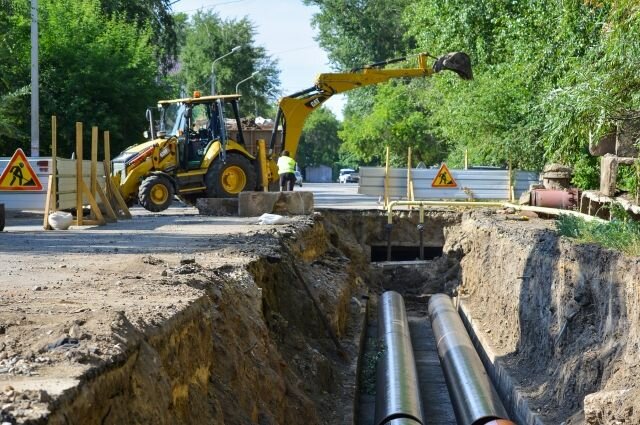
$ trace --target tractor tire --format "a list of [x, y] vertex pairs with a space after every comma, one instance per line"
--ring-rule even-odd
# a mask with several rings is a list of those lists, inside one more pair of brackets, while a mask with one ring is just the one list
[[170, 179], [162, 175], [151, 175], [143, 180], [139, 187], [138, 194], [138, 200], [140, 205], [151, 212], [159, 212], [168, 208], [172, 203], [175, 192], [174, 187]]
[[210, 167], [205, 177], [205, 181], [208, 197], [227, 198], [237, 197], [240, 192], [248, 190], [255, 190], [257, 178], [255, 169], [247, 158], [239, 154], [232, 153], [228, 153], [224, 164], [219, 157], [215, 161]]

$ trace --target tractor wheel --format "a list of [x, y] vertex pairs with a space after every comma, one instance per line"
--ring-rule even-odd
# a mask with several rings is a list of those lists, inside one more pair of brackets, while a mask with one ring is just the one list
[[245, 190], [254, 190], [256, 186], [256, 172], [250, 161], [245, 157], [239, 154], [228, 153], [224, 164], [219, 157], [215, 161], [210, 167], [205, 177], [205, 181], [207, 188], [207, 196], [222, 198], [237, 197], [239, 193]]
[[160, 175], [153, 175], [144, 179], [139, 187], [138, 198], [140, 205], [149, 211], [154, 212], [159, 212], [167, 209], [170, 205], [172, 203], [175, 191], [172, 182], [166, 176]]

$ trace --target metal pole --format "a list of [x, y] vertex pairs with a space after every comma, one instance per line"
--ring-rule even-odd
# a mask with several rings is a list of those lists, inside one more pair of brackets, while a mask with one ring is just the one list
[[214, 95], [216, 94], [216, 90], [215, 83], [216, 83], [215, 76], [215, 64], [220, 60], [234, 53], [239, 50], [242, 46], [235, 46], [231, 51], [216, 59], [212, 62], [211, 67], [211, 94]]
[[235, 93], [238, 94], [239, 94], [239, 86], [243, 83], [250, 80], [258, 74], [258, 71], [255, 71], [248, 77], [238, 82], [235, 87]]
[[38, 0], [31, 0], [31, 157], [40, 157], [39, 117], [39, 64], [38, 59], [39, 55], [38, 36]]
[[387, 291], [380, 296], [378, 307], [378, 337], [384, 348], [377, 365], [375, 419], [375, 425], [404, 424], [424, 424], [421, 400], [418, 383], [418, 378], [404, 303], [402, 296], [395, 291]]
[[491, 420], [500, 419], [508, 419], [508, 415], [487, 374], [481, 361], [449, 296], [442, 294], [436, 294], [430, 298], [428, 310], [445, 378], [458, 424], [463, 425], [483, 424]]

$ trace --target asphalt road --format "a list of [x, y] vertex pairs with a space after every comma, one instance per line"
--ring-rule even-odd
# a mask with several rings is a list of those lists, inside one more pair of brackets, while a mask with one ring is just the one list
[[378, 198], [370, 196], [358, 194], [358, 183], [352, 183], [340, 184], [338, 183], [303, 183], [303, 187], [295, 187], [295, 191], [310, 191], [314, 193], [314, 203], [316, 209], [330, 208], [333, 209], [378, 209], [382, 207], [382, 203], [378, 203]]
[[[381, 209], [382, 205], [376, 197], [358, 194], [358, 184], [352, 183], [343, 184], [335, 183], [303, 183], [303, 187], [295, 187], [294, 191], [311, 191], [314, 195], [315, 210], [330, 209], [351, 209], [355, 210], [370, 209]], [[120, 221], [116, 225], [112, 224], [101, 228], [103, 232], [112, 230], [123, 231], [137, 229], [140, 225], [144, 230], [149, 227], [160, 226], [172, 223], [184, 222], [190, 216], [198, 216], [198, 209], [182, 205], [177, 202], [167, 210], [160, 213], [150, 213], [139, 207], [132, 208], [131, 212], [136, 217], [151, 216], [156, 217], [158, 222], [148, 219], [143, 223], [138, 220], [130, 221]], [[42, 231], [42, 211], [22, 211], [8, 210], [6, 216], [6, 223], [5, 232]], [[231, 222], [225, 224], [245, 224], [256, 221], [255, 218], [239, 218], [228, 217], [224, 219]]]

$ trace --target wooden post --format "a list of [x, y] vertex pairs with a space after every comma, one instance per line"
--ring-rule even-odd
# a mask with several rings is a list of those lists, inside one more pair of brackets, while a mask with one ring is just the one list
[[465, 149], [464, 154], [464, 169], [467, 170], [468, 170], [468, 149]]
[[[97, 161], [98, 151], [97, 147], [98, 141], [98, 128], [95, 126], [92, 127], [91, 152], [90, 175], [90, 192], [92, 197], [96, 200], [97, 184]], [[95, 219], [96, 215], [92, 209], [91, 214], [92, 218]]]
[[79, 227], [83, 225], [83, 197], [82, 176], [83, 172], [82, 167], [83, 154], [82, 150], [83, 138], [82, 131], [83, 133], [83, 124], [80, 122], [76, 122], [76, 148], [75, 152], [76, 156], [76, 223]]
[[510, 202], [513, 202], [515, 196], [513, 184], [512, 165], [510, 159], [508, 162], [508, 198]]
[[640, 205], [640, 159], [639, 159], [637, 160], [636, 161], [636, 205]]
[[98, 148], [98, 127], [92, 127], [91, 167], [90, 183], [91, 193], [94, 198], [96, 197], [97, 177], [97, 170]]
[[386, 148], [385, 173], [384, 182], [384, 205], [385, 209], [388, 206], [389, 202], [389, 179], [390, 163], [389, 165], [390, 159], [390, 150], [388, 145]]
[[54, 213], [57, 209], [57, 118], [55, 115], [51, 117], [51, 133], [52, 159], [51, 166], [52, 168], [48, 186], [47, 196], [45, 204], [45, 208], [43, 226], [44, 230], [51, 230], [51, 227], [48, 222], [48, 216], [52, 209]]
[[110, 131], [104, 131], [104, 165], [106, 184], [107, 196], [115, 200], [114, 204], [116, 207], [116, 213], [122, 218], [131, 219], [132, 217], [130, 212], [122, 196], [118, 187], [114, 187], [114, 185], [111, 174], [110, 141]]
[[266, 142], [264, 139], [260, 139], [257, 141], [258, 149], [259, 162], [260, 166], [261, 182], [264, 192], [269, 192], [269, 170], [267, 161], [266, 150]]
[[408, 149], [407, 176], [407, 199], [410, 201], [415, 201], [414, 190], [412, 175], [412, 150], [410, 146]]

